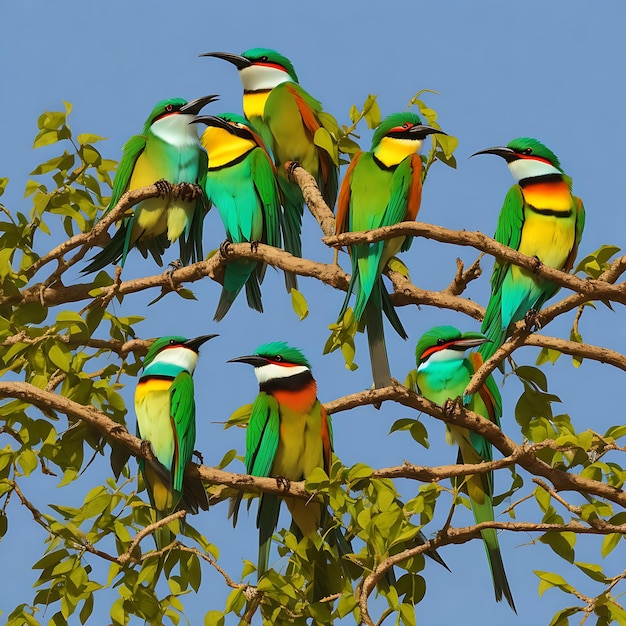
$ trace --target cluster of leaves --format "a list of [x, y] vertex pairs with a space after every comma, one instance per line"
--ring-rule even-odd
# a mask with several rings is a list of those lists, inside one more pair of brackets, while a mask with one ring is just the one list
[[[415, 625], [415, 607], [426, 594], [425, 557], [434, 554], [423, 543], [422, 528], [436, 519], [436, 509], [450, 511], [448, 525], [457, 506], [469, 506], [460, 482], [449, 489], [433, 479], [403, 499], [394, 480], [362, 464], [347, 468], [336, 460], [328, 477], [320, 468], [307, 480], [306, 489], [325, 501], [330, 512], [324, 535], [302, 538], [285, 528], [276, 535], [279, 554], [288, 563], [284, 573], [272, 570], [253, 588], [254, 564], [246, 559], [238, 583], [216, 566], [219, 550], [189, 523], [174, 519], [169, 523], [180, 541], [157, 553], [142, 544], [155, 522], [154, 512], [139, 495], [127, 461], [130, 451], [81, 419], [61, 416], [34, 393], [14, 397], [7, 393], [0, 405], [0, 434], [10, 442], [0, 450], [0, 538], [10, 531], [9, 502], [18, 502], [48, 534], [44, 555], [33, 567], [40, 572], [33, 601], [18, 605], [7, 617], [7, 625], [41, 624], [41, 608], [54, 607], [48, 624], [64, 624], [74, 615], [82, 624], [91, 619], [98, 594], [114, 589], [109, 611], [112, 625], [122, 626], [134, 615], [153, 625], [183, 620], [183, 595], [201, 589], [204, 567], [215, 567], [232, 590], [222, 611], [209, 610], [204, 623], [222, 625], [229, 613], [245, 618], [258, 609], [266, 623], [330, 623], [349, 616], [360, 623], [372, 587], [388, 604], [380, 620], [394, 614], [397, 624]], [[84, 297], [68, 296], [54, 308], [46, 303], [44, 291], [58, 284], [80, 254], [67, 261], [63, 254], [41, 254], [50, 236], [68, 238], [91, 231], [101, 208], [108, 204], [114, 161], [103, 158], [95, 146], [102, 138], [84, 133], [74, 138], [67, 122], [70, 106], [63, 111], [42, 114], [34, 147], [59, 147], [63, 151], [36, 168], [25, 190], [33, 205], [29, 215], [0, 206], [0, 371], [2, 381], [19, 381], [78, 406], [94, 408], [115, 427], [125, 427], [127, 410], [119, 391], [126, 377], [136, 377], [147, 343], [137, 339], [135, 328], [141, 316], [115, 316], [100, 293], [115, 282], [105, 271], [98, 274]], [[583, 506], [572, 506], [541, 483], [528, 496], [508, 507], [513, 520], [523, 501], [534, 496], [542, 523], [564, 525], [564, 530], [541, 531], [540, 540], [593, 581], [602, 585], [601, 594], [588, 598], [558, 574], [537, 571], [540, 593], [555, 587], [583, 603], [557, 613], [551, 624], [564, 626], [572, 615], [596, 613], [598, 624], [626, 623], [626, 617], [612, 592], [623, 577], [608, 577], [600, 566], [575, 560], [577, 534], [572, 524], [603, 534], [602, 557], [610, 553], [624, 537], [626, 517], [607, 500], [587, 494]], [[513, 374], [523, 387], [514, 414], [524, 436], [535, 448], [535, 458], [551, 467], [621, 490], [626, 476], [620, 464], [604, 459], [626, 433], [625, 427], [612, 427], [603, 435], [590, 431], [576, 433], [567, 415], [554, 415], [553, 406], [560, 399], [549, 392], [545, 375], [537, 367], [516, 367]], [[80, 507], [52, 505], [44, 513], [29, 497], [29, 477], [55, 475], [61, 488], [78, 480], [98, 454], [109, 459], [113, 474], [87, 493]], [[358, 151], [356, 127], [363, 120], [372, 129], [381, 121], [375, 96], [369, 96], [361, 109], [350, 110], [351, 125], [334, 126], [328, 118], [314, 141], [325, 148], [331, 143], [337, 161]], [[354, 339], [358, 326], [351, 310], [334, 326], [324, 352], [340, 349], [350, 369], [356, 369]], [[432, 146], [424, 158], [424, 176], [436, 159], [454, 168], [455, 137], [434, 134]], [[618, 250], [606, 245], [580, 262], [576, 271], [598, 279]], [[429, 447], [427, 421], [418, 415], [397, 420], [390, 431], [407, 431], [418, 444]], [[325, 561], [330, 594], [320, 599], [315, 592], [315, 562]], [[523, 475], [513, 470], [506, 490], [495, 497], [496, 505], [525, 487]], [[420, 91], [411, 101], [427, 124], [438, 127], [436, 113], [424, 103]], [[292, 292], [293, 307], [302, 320], [309, 313], [304, 295]], [[339, 531], [351, 548], [340, 558], [337, 544], [328, 539]], [[208, 489], [216, 503], [231, 494], [217, 483]], [[246, 426], [246, 407], [232, 416], [228, 425]], [[555, 361], [561, 352], [543, 349], [539, 361]], [[237, 454], [233, 449], [225, 454], [218, 468], [226, 468]], [[100, 577], [94, 563], [108, 563], [108, 574]], [[408, 278], [408, 270], [395, 259], [392, 268]], [[578, 316], [571, 340], [582, 341], [577, 329]], [[414, 388], [414, 375], [408, 375], [406, 387]], [[391, 558], [396, 560], [392, 569], [382, 566]], [[165, 595], [156, 587], [166, 579]], [[0, 196], [8, 182], [0, 178]]]

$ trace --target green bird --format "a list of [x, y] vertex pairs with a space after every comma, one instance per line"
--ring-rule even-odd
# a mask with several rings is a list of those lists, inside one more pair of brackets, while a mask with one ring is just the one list
[[[201, 136], [201, 143], [208, 154], [208, 170], [200, 181], [209, 202], [217, 206], [226, 231], [227, 241], [235, 243], [264, 243], [274, 247], [281, 247], [280, 223], [281, 219], [280, 202], [280, 193], [276, 179], [276, 170], [261, 138], [250, 123], [241, 116], [229, 113], [218, 116], [200, 116], [194, 121], [208, 126]], [[237, 259], [226, 264], [223, 288], [214, 318], [217, 322], [224, 317], [245, 284], [248, 305], [259, 312], [263, 312], [260, 287], [266, 265], [251, 260]]]
[[[238, 69], [243, 86], [243, 108], [246, 118], [257, 128], [274, 157], [278, 172], [279, 183], [284, 194], [284, 233], [285, 249], [296, 256], [301, 257], [301, 228], [304, 201], [300, 186], [289, 181], [284, 165], [288, 161], [298, 162], [317, 180], [318, 186], [326, 203], [332, 210], [336, 201], [338, 185], [338, 157], [314, 142], [321, 133], [331, 144], [333, 130], [338, 128], [336, 120], [329, 114], [323, 111], [321, 103], [306, 92], [300, 85], [292, 62], [275, 50], [264, 48], [253, 48], [240, 55], [222, 52], [212, 52], [201, 55], [215, 57], [228, 61]], [[296, 287], [295, 276], [287, 274], [288, 287]]]
[[[333, 449], [331, 419], [317, 397], [317, 386], [308, 361], [299, 349], [290, 346], [284, 342], [272, 342], [260, 346], [253, 354], [232, 359], [228, 362], [240, 362], [252, 365], [259, 384], [259, 392], [252, 406], [247, 430], [245, 464], [249, 475], [278, 477], [291, 481], [305, 480], [318, 467], [330, 474]], [[262, 576], [268, 568], [271, 539], [277, 526], [281, 499], [273, 494], [263, 494], [260, 498], [257, 520], [259, 535], [258, 576]], [[322, 524], [322, 504], [315, 499], [308, 501], [285, 497], [287, 506], [297, 527], [304, 536], [315, 534]]]
[[[431, 401], [442, 406], [449, 400], [462, 398], [466, 407], [499, 426], [502, 413], [502, 400], [494, 380], [491, 374], [479, 391], [470, 398], [463, 398], [464, 391], [472, 376], [482, 363], [482, 358], [477, 351], [466, 356], [467, 350], [484, 344], [489, 341], [483, 334], [474, 332], [463, 333], [451, 326], [437, 326], [425, 333], [418, 342], [416, 350], [418, 392]], [[494, 520], [493, 501], [493, 472], [469, 475], [462, 480], [462, 488], [468, 494], [476, 523]], [[478, 464], [492, 460], [492, 446], [483, 436], [465, 429], [447, 424], [448, 433], [459, 448], [457, 462], [463, 464]], [[496, 530], [488, 529], [480, 531], [492, 575], [496, 601], [501, 601], [504, 596], [512, 610], [516, 611], [512, 595], [504, 568]]]
[[[415, 219], [420, 208], [422, 188], [422, 161], [418, 153], [426, 136], [443, 131], [423, 125], [419, 116], [411, 112], [392, 114], [380, 123], [374, 134], [370, 152], [358, 152], [352, 160], [343, 180], [339, 196], [336, 218], [337, 233], [364, 231]], [[407, 335], [391, 303], [382, 279], [382, 273], [389, 259], [398, 253], [409, 249], [413, 238], [401, 236], [387, 241], [349, 246], [352, 268], [350, 283], [339, 318], [345, 314], [352, 293], [357, 292], [354, 313], [357, 322], [365, 315], [374, 385], [378, 389], [392, 384], [384, 336], [382, 315], [384, 311], [396, 331], [405, 340]]]
[[[200, 346], [217, 335], [212, 334], [189, 339], [178, 336], [169, 336], [158, 339], [152, 344], [143, 362], [143, 372], [136, 387], [135, 396], [135, 411], [137, 419], [137, 435], [144, 442], [149, 442], [156, 460], [139, 459], [139, 467], [158, 520], [168, 516], [180, 507], [194, 514], [200, 509], [208, 509], [207, 494], [200, 480], [185, 476], [185, 469], [193, 454], [196, 434], [194, 387], [192, 376], [197, 363]], [[155, 534], [156, 545], [160, 549], [171, 542], [171, 532], [165, 528], [159, 528]]]
[[[535, 257], [545, 265], [568, 272], [573, 266], [584, 228], [585, 212], [582, 200], [572, 194], [572, 181], [564, 172], [556, 155], [539, 141], [531, 138], [516, 138], [505, 147], [493, 147], [474, 154], [496, 154], [504, 159], [517, 183], [510, 188], [505, 198], [494, 237], [497, 241], [528, 256]], [[559, 290], [558, 286], [508, 262], [496, 260], [491, 280], [491, 295], [481, 329], [490, 340], [479, 348], [485, 361], [504, 343], [512, 324], [523, 319], [529, 312], [538, 310]]]
[[[124, 193], [156, 183], [162, 193], [160, 197], [143, 200], [135, 206], [132, 214], [123, 218], [116, 233], [105, 247], [91, 259], [83, 273], [95, 272], [111, 264], [119, 264], [123, 267], [130, 249], [136, 247], [146, 259], [149, 252], [158, 265], [162, 266], [162, 255], [172, 242], [180, 240], [180, 257], [183, 264], [202, 260], [202, 224], [205, 212], [203, 193], [198, 186], [199, 175], [206, 171], [207, 157], [200, 145], [195, 127], [190, 124], [203, 106], [218, 99], [216, 95], [210, 95], [188, 102], [179, 98], [162, 100], [155, 106], [145, 123], [141, 134], [133, 136], [124, 146], [123, 154], [114, 179], [112, 197], [104, 215], [114, 208]], [[170, 197], [172, 185], [182, 185], [182, 192], [176, 197]]]

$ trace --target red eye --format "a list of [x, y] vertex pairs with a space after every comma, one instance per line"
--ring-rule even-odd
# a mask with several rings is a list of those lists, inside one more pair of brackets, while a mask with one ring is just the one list
[[171, 112], [173, 109], [173, 105], [169, 104], [166, 107], [166, 111], [169, 112]]

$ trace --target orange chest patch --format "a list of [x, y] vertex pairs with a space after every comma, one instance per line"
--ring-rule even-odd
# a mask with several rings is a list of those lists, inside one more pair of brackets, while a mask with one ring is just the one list
[[555, 211], [567, 211], [571, 210], [573, 205], [571, 192], [568, 186], [565, 182], [544, 182], [525, 186], [523, 189], [523, 195], [526, 202], [532, 206], [541, 209], [549, 209]]
[[313, 406], [316, 400], [316, 386], [314, 384], [297, 391], [278, 390], [272, 393], [280, 405], [299, 413], [308, 413]]

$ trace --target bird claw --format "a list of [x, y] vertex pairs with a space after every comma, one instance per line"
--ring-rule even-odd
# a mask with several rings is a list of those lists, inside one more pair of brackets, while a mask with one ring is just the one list
[[229, 255], [229, 249], [232, 244], [230, 241], [226, 240], [220, 244], [219, 249], [221, 256], [225, 258]]
[[282, 476], [277, 476], [276, 479], [277, 486], [287, 492], [288, 491], [290, 490], [290, 480]]
[[258, 247], [260, 243], [260, 241], [258, 240], [254, 240], [250, 242], [250, 246], [251, 252], [255, 253], [258, 251]]
[[297, 161], [291, 161], [288, 167], [288, 176], [291, 180], [292, 179], [295, 169], [296, 169], [303, 166]]
[[159, 192], [159, 196], [162, 198], [169, 196], [172, 192], [173, 187], [171, 183], [165, 179], [161, 179], [157, 181], [156, 180], [155, 185]]
[[152, 447], [151, 442], [147, 440], [141, 440], [140, 447], [142, 455], [143, 456], [149, 458], [154, 458], [155, 456]]
[[193, 452], [193, 456], [195, 456], [199, 461], [200, 465], [204, 465], [204, 462], [202, 453], [200, 451], [194, 450]]
[[462, 400], [458, 397], [453, 399], [451, 398], [446, 399], [442, 406], [442, 410], [445, 416], [452, 417], [457, 407], [461, 406]]
[[179, 197], [185, 202], [191, 202], [195, 200], [202, 192], [201, 188], [198, 184], [192, 183], [183, 182], [178, 185], [179, 193]]
[[542, 328], [542, 324], [538, 320], [538, 311], [535, 309], [529, 309], [526, 313], [524, 317], [525, 324], [527, 331], [534, 332]]
[[534, 266], [533, 270], [535, 273], [538, 272], [538, 271], [542, 265], [542, 262], [540, 258], [536, 255], [532, 257], [535, 263], [535, 268]]

